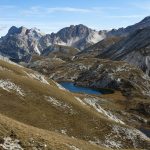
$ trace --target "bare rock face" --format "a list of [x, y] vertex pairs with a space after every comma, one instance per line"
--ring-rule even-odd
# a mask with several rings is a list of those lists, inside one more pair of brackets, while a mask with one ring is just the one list
[[77, 26], [72, 25], [69, 27], [65, 28], [61, 30], [55, 34], [51, 34], [52, 44], [56, 44], [61, 45], [71, 46], [79, 49], [82, 50], [87, 47], [98, 42], [102, 40], [106, 37], [106, 31], [103, 31], [99, 32], [91, 29], [81, 24], [79, 25], [75, 25]]
[[[125, 28], [121, 28], [117, 30], [116, 29], [110, 30], [112, 31], [107, 32], [107, 35], [105, 39], [87, 48], [81, 52], [79, 53], [78, 57], [96, 57], [99, 53], [101, 54], [101, 58], [107, 58], [116, 57], [118, 58], [113, 60], [123, 60], [119, 58], [121, 54], [124, 58], [127, 53], [132, 51], [132, 49], [134, 50], [141, 49], [142, 51], [146, 48], [148, 51], [148, 46], [147, 46], [149, 37], [148, 32], [149, 32], [147, 28], [149, 28], [150, 26], [150, 17], [146, 17], [141, 21], [140, 22], [133, 25], [129, 26]], [[126, 57], [129, 57], [124, 60], [132, 63], [130, 64], [135, 64], [141, 68], [146, 72], [149, 72], [145, 70], [149, 70], [148, 67], [150, 65], [144, 65], [149, 63], [149, 57], [147, 57], [141, 60], [140, 54], [137, 51], [136, 55], [134, 51], [131, 55]], [[138, 61], [142, 61], [142, 63], [134, 62], [136, 61], [132, 58], [138, 59]], [[122, 40], [124, 42], [118, 42]], [[144, 61], [146, 63], [143, 65]], [[144, 33], [139, 33], [142, 32]], [[141, 52], [144, 53], [146, 52]]]
[[30, 30], [24, 27], [22, 27], [18, 28], [13, 26], [8, 32], [8, 34], [0, 39], [0, 53], [5, 56], [7, 56], [11, 59], [15, 61], [23, 60], [28, 61], [30, 60], [32, 54], [39, 54], [41, 53], [38, 47], [38, 40], [43, 36], [38, 29], [30, 29]]
[[140, 68], [149, 75], [150, 65], [149, 56], [150, 58], [150, 43], [149, 39], [150, 37], [150, 28], [143, 28], [145, 29], [140, 29], [131, 34], [124, 39], [113, 45], [108, 48], [104, 49], [100, 54], [99, 57], [102, 58], [108, 58], [114, 60], [120, 60], [125, 61], [136, 66]]
[[72, 26], [62, 29], [59, 32], [50, 34], [44, 34], [39, 30], [35, 28], [31, 29], [26, 29], [28, 28], [22, 27], [19, 28], [12, 26], [8, 32], [8, 34], [0, 39], [0, 54], [6, 56], [15, 61], [26, 61], [28, 62], [31, 58], [32, 54], [36, 54], [41, 55], [42, 51], [43, 51], [51, 46], [56, 45], [68, 46], [82, 50], [86, 47], [87, 47], [98, 42], [106, 37], [106, 31], [103, 31], [99, 32], [91, 29], [83, 25], [79, 25], [73, 26], [72, 24]]

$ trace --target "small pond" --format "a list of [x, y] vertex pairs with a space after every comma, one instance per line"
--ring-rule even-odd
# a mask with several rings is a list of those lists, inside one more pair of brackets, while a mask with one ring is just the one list
[[144, 133], [146, 136], [150, 138], [150, 129], [142, 128], [140, 128], [140, 131]]
[[82, 87], [74, 85], [74, 83], [70, 82], [60, 82], [59, 84], [61, 85], [66, 89], [72, 92], [79, 93], [94, 94], [98, 95], [103, 94], [109, 94], [113, 93], [113, 91], [108, 89], [100, 89], [98, 90], [90, 88]]

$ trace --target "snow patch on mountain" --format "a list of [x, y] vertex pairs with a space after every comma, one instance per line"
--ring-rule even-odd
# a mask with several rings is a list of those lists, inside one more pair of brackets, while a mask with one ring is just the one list
[[67, 146], [71, 149], [69, 150], [80, 150], [80, 149], [73, 145], [69, 145]]
[[61, 132], [62, 134], [67, 135], [67, 130], [66, 129], [62, 129]]
[[88, 42], [91, 43], [95, 43], [93, 44], [97, 43], [105, 38], [106, 38], [106, 34], [105, 33], [101, 33], [100, 35], [100, 33], [96, 31], [92, 31], [89, 35], [87, 39]]
[[25, 72], [28, 76], [29, 77], [32, 79], [35, 79], [45, 84], [48, 84], [49, 86], [49, 83], [45, 78], [43, 75], [36, 73], [32, 74], [34, 73], [29, 73]]
[[1, 149], [8, 150], [23, 150], [23, 149], [19, 143], [20, 141], [17, 139], [13, 139], [10, 137], [5, 137], [4, 139], [4, 143], [0, 144], [0, 149], [3, 148]]
[[6, 91], [8, 92], [13, 91], [17, 92], [19, 95], [24, 96], [25, 95], [22, 89], [14, 83], [8, 80], [5, 80], [1, 79], [0, 82], [0, 88], [1, 88]]
[[56, 81], [55, 83], [59, 89], [66, 91], [69, 91], [66, 89], [58, 83]]
[[86, 105], [79, 97], [75, 97], [75, 99], [81, 103], [81, 104]]
[[112, 132], [111, 130], [110, 134], [106, 135], [104, 145], [107, 147], [111, 148], [115, 148], [119, 149], [123, 147], [122, 145], [124, 144], [120, 142], [122, 141], [119, 141], [119, 139], [123, 138], [123, 139], [132, 141], [132, 143], [135, 149], [136, 148], [138, 147], [138, 140], [140, 139], [144, 141], [144, 140], [149, 141], [149, 138], [143, 134], [143, 133], [138, 130], [133, 128], [133, 129], [128, 128], [119, 126], [117, 125], [116, 125], [112, 127]]
[[37, 54], [41, 55], [41, 53], [37, 45], [36, 45], [34, 49]]
[[84, 101], [91, 106], [98, 112], [102, 114], [107, 117], [107, 118], [112, 120], [116, 122], [121, 124], [125, 124], [122, 120], [118, 119], [117, 116], [114, 115], [109, 111], [104, 110], [98, 103], [98, 99], [92, 98], [84, 98]]
[[54, 107], [59, 108], [57, 107], [64, 109], [62, 110], [68, 111], [72, 113], [73, 113], [72, 106], [71, 106], [66, 103], [62, 101], [58, 100], [55, 98], [49, 96], [45, 96], [46, 101], [50, 102]]

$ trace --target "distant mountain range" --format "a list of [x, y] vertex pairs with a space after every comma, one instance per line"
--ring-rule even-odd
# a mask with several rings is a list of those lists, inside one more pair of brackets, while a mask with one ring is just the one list
[[75, 25], [77, 26], [70, 25], [72, 26], [63, 29], [56, 33], [48, 34], [43, 34], [37, 29], [36, 28], [32, 29], [28, 29], [24, 27], [19, 27], [21, 28], [14, 27], [14, 26], [10, 28], [6, 36], [2, 37], [0, 40], [0, 52], [1, 54], [9, 57], [17, 61], [20, 60], [27, 61], [29, 60], [31, 55], [34, 54], [39, 54], [39, 55], [46, 49], [50, 46], [55, 45], [60, 45], [72, 47], [77, 48], [81, 50], [105, 38], [106, 36], [106, 31], [101, 31], [99, 32], [91, 29], [83, 25]]
[[[66, 51], [66, 47], [72, 47], [80, 50], [76, 50], [76, 52], [81, 52], [84, 56], [84, 52], [93, 51], [94, 54], [96, 48], [96, 55], [108, 53], [106, 57], [106, 55], [103, 55], [107, 58], [110, 58], [109, 54], [110, 52], [113, 58], [113, 51], [119, 51], [117, 50], [121, 48], [121, 50], [126, 42], [127, 44], [126, 39], [128, 41], [135, 40], [137, 40], [133, 42], [139, 42], [139, 45], [141, 41], [140, 38], [142, 37], [137, 37], [136, 39], [132, 38], [135, 34], [140, 32], [140, 31], [145, 29], [147, 31], [145, 32], [146, 36], [147, 36], [146, 32], [149, 30], [144, 28], [150, 27], [150, 17], [146, 17], [140, 22], [130, 26], [123, 28], [117, 29], [119, 30], [114, 29], [110, 31], [103, 30], [101, 31], [97, 31], [89, 28], [81, 24], [75, 26], [73, 25], [70, 26], [62, 29], [56, 33], [46, 34], [44, 34], [39, 30], [35, 28], [31, 29], [26, 29], [28, 28], [22, 27], [18, 28], [14, 26], [10, 28], [6, 36], [2, 37], [0, 40], [0, 54], [8, 57], [13, 60], [17, 62], [20, 61], [29, 62], [31, 59], [33, 54], [43, 55], [43, 51], [44, 53], [46, 51], [47, 54], [56, 51], [56, 44], [57, 45], [63, 46], [59, 50], [57, 47], [57, 52], [61, 51]], [[111, 46], [115, 44], [115, 43], [119, 45], [119, 48], [114, 47], [114, 45], [111, 49]], [[125, 42], [119, 42], [121, 38], [123, 40], [125, 37]], [[141, 42], [146, 44], [148, 43], [145, 40]], [[72, 49], [68, 48], [67, 48], [68, 51]], [[101, 53], [102, 50], [105, 53]], [[77, 53], [73, 53], [74, 56]], [[118, 58], [114, 60], [119, 60], [119, 58]], [[134, 45], [130, 42], [132, 46]], [[53, 47], [55, 50], [53, 51]], [[101, 43], [102, 40], [103, 43]], [[99, 41], [100, 43], [98, 44]], [[62, 49], [65, 48], [64, 50]], [[125, 60], [127, 59], [122, 59]]]

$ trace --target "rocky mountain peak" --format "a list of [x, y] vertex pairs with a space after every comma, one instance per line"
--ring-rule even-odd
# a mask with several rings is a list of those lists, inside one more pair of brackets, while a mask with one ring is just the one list
[[[105, 32], [100, 32], [87, 27], [88, 26], [82, 25], [84, 24], [80, 24], [78, 25], [72, 25], [68, 27], [66, 27], [62, 29], [56, 33], [52, 33], [49, 38], [51, 42], [52, 46], [53, 44], [69, 46], [82, 50], [87, 47], [91, 45], [100, 41], [105, 38], [106, 34]], [[48, 41], [45, 39], [44, 37], [44, 41]]]
[[144, 18], [141, 22], [142, 23], [150, 23], [150, 16], [148, 16]]
[[18, 28], [19, 27], [13, 26], [9, 29], [9, 30], [7, 34], [8, 35], [22, 34], [27, 34], [25, 33], [29, 30], [28, 29], [22, 26]]
[[0, 39], [1, 44], [0, 47], [0, 52], [5, 55], [13, 57], [15, 60], [19, 58], [21, 61], [23, 57], [24, 59], [24, 55], [29, 56], [36, 53], [40, 55], [42, 51], [46, 49], [50, 46], [57, 45], [67, 46], [75, 48], [82, 50], [85, 48], [102, 40], [106, 37], [106, 33], [105, 32], [101, 32], [91, 29], [86, 26], [82, 24], [78, 24], [80, 25], [72, 25], [68, 27], [62, 29], [56, 33], [48, 34], [43, 34], [39, 29], [35, 28], [27, 29], [29, 28], [22, 27], [24, 26], [18, 28], [18, 27], [13, 26], [9, 29], [8, 34]]
[[37, 37], [41, 35], [41, 36], [44, 35], [40, 30], [41, 29], [33, 28], [29, 29], [23, 26], [19, 27], [19, 28], [15, 26], [12, 26], [9, 30], [7, 34], [8, 36], [11, 35], [16, 35], [14, 34], [18, 35], [16, 34], [27, 35], [35, 35]]
[[57, 31], [57, 35], [61, 35], [62, 38], [69, 37], [67, 36], [71, 37], [70, 36], [74, 37], [78, 36], [82, 37], [80, 36], [86, 36], [89, 32], [90, 29], [87, 27], [81, 24], [77, 25], [72, 25], [69, 27], [68, 27], [61, 29], [58, 33]]
[[8, 31], [8, 34], [13, 34], [18, 32], [18, 28], [16, 26], [12, 26]]

